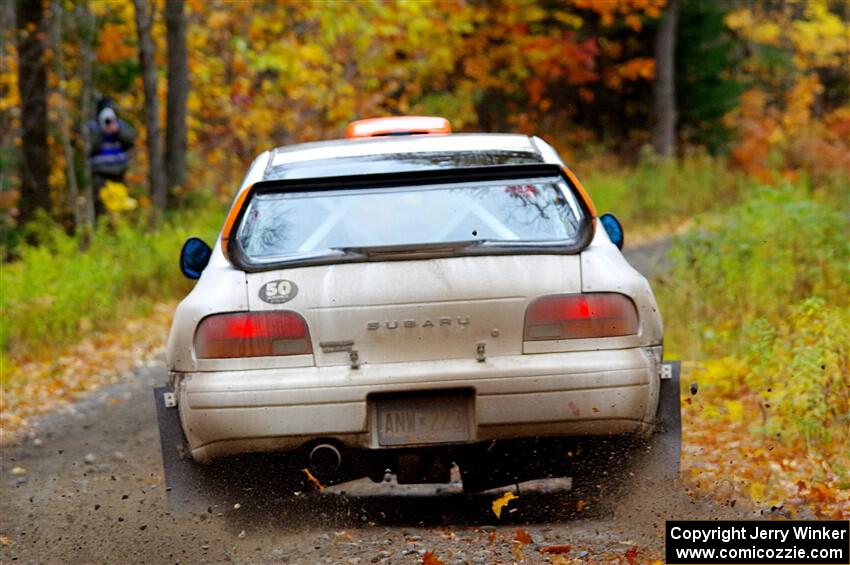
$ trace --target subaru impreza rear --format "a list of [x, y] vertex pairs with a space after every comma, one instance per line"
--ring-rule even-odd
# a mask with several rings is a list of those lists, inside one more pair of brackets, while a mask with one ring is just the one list
[[648, 438], [657, 429], [661, 388], [670, 368], [662, 364], [662, 324], [649, 283], [622, 257], [620, 228], [612, 216], [597, 219], [590, 199], [551, 147], [539, 139], [511, 134], [407, 134], [295, 145], [261, 154], [250, 168], [217, 241], [210, 249], [196, 239], [188, 241], [183, 254], [184, 273], [200, 279], [177, 309], [168, 343], [169, 387], [160, 393], [160, 410], [178, 414], [185, 447], [194, 464], [220, 463], [237, 454], [276, 453], [328, 483], [394, 472], [401, 482], [447, 482], [452, 465], [459, 465], [467, 491], [554, 473], [581, 442], [598, 438]]

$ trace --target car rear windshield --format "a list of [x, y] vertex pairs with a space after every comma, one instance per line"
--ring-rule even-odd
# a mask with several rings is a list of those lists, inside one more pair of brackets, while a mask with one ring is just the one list
[[252, 262], [266, 263], [337, 255], [374, 248], [419, 248], [451, 244], [460, 250], [518, 246], [553, 246], [574, 244], [579, 235], [583, 214], [574, 195], [561, 178], [538, 179], [380, 188], [259, 193], [252, 197], [239, 225], [237, 241], [244, 256]]

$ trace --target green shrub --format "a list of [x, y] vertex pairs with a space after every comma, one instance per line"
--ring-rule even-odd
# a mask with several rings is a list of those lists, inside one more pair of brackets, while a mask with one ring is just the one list
[[656, 287], [665, 322], [668, 350], [681, 358], [711, 360], [711, 369], [703, 373], [708, 389], [728, 398], [755, 394], [763, 408], [762, 421], [753, 424], [754, 429], [825, 446], [835, 438], [846, 445], [850, 420], [850, 310], [850, 263], [848, 259], [848, 238], [850, 219], [842, 207], [816, 198], [801, 188], [787, 187], [754, 189], [739, 205], [674, 241], [671, 271], [660, 278]]
[[737, 334], [743, 325], [759, 317], [775, 319], [787, 316], [795, 304], [811, 297], [818, 297], [833, 305], [846, 305], [848, 301], [848, 217], [840, 208], [816, 200], [798, 189], [786, 186], [782, 188], [763, 187], [755, 190], [739, 205], [732, 208], [725, 214], [675, 240], [672, 252], [673, 270], [660, 280], [659, 290], [664, 299], [668, 333], [676, 345], [685, 346], [701, 345], [708, 355], [721, 353], [728, 333]]
[[116, 327], [127, 317], [144, 314], [152, 303], [181, 296], [191, 288], [191, 283], [182, 277], [178, 265], [179, 252], [184, 239], [196, 234], [211, 242], [220, 227], [224, 213], [218, 206], [208, 206], [200, 211], [176, 213], [158, 230], [152, 233], [128, 221], [120, 221], [115, 225], [101, 224], [88, 251], [80, 252], [76, 238], [67, 235], [61, 227], [43, 218], [28, 228], [37, 234], [39, 243], [35, 246], [23, 245], [18, 248], [19, 259], [2, 267], [3, 289], [0, 304], [3, 314], [0, 323], [0, 341], [3, 357], [32, 354], [75, 341], [89, 331]]
[[682, 222], [694, 215], [727, 206], [735, 202], [749, 181], [744, 176], [730, 169], [726, 161], [701, 153], [695, 153], [687, 156], [678, 163], [667, 160], [660, 160], [647, 152], [635, 169], [619, 169], [611, 171], [588, 164], [588, 170], [583, 172], [583, 183], [587, 188], [599, 213], [614, 212], [629, 230], [630, 226], [641, 227]]

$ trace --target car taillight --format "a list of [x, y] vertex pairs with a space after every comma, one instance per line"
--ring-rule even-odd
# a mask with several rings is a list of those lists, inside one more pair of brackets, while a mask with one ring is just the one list
[[614, 293], [599, 293], [595, 294], [554, 295], [537, 298], [527, 307], [524, 340], [529, 341], [606, 337], [621, 336], [635, 334], [638, 330], [638, 315], [633, 302], [627, 296]]
[[195, 350], [197, 358], [208, 359], [290, 355], [307, 354], [313, 353], [307, 324], [299, 314], [289, 311], [279, 312], [234, 313], [209, 316], [201, 321], [195, 336]]

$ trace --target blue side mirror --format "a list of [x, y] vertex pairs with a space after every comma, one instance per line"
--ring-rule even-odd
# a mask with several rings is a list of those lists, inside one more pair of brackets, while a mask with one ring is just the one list
[[180, 257], [180, 267], [183, 274], [190, 279], [196, 279], [200, 278], [202, 272], [207, 265], [211, 256], [212, 251], [209, 245], [199, 238], [195, 237], [190, 237], [184, 244], [181, 250]]
[[599, 218], [600, 221], [611, 241], [620, 249], [622, 249], [624, 241], [624, 235], [622, 226], [617, 218], [612, 213], [606, 213]]

